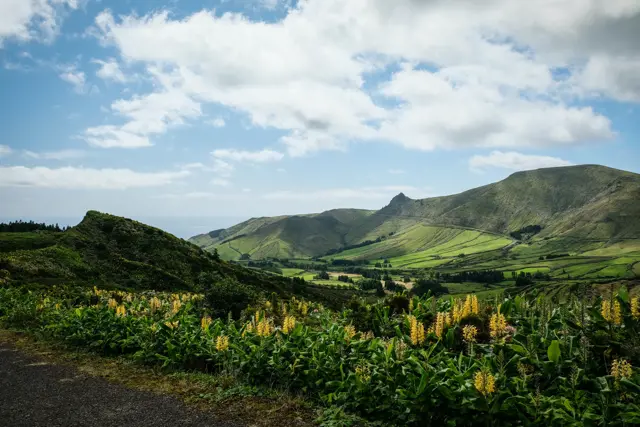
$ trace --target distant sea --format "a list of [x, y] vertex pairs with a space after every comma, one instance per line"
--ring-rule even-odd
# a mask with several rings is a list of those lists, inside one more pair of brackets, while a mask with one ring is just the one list
[[[178, 237], [186, 239], [196, 235], [206, 233], [213, 230], [226, 228], [249, 219], [245, 217], [142, 217], [128, 217], [135, 220], [161, 229], [170, 233]], [[62, 227], [67, 226], [75, 226], [82, 220], [83, 216], [71, 217], [51, 217], [44, 215], [36, 215], [38, 216], [20, 217], [0, 217], [0, 222], [5, 222], [21, 220], [26, 221], [32, 220], [36, 222], [44, 222], [50, 224], [57, 224]]]

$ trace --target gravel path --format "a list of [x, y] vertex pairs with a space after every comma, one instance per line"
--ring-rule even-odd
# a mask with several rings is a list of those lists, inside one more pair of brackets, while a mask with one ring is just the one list
[[239, 427], [225, 422], [217, 421], [209, 414], [188, 407], [176, 398], [129, 389], [123, 386], [110, 383], [103, 379], [86, 376], [70, 367], [48, 364], [37, 358], [20, 352], [7, 343], [0, 343], [0, 425], [15, 427], [77, 427], [81, 426], [102, 427], [179, 427], [186, 426]]

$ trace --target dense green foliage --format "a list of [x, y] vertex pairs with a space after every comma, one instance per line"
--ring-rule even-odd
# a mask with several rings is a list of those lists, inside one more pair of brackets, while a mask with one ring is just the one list
[[16, 221], [7, 223], [0, 223], [0, 233], [9, 232], [28, 232], [41, 231], [60, 232], [69, 228], [67, 227], [62, 228], [57, 224], [37, 223], [31, 220], [27, 222], [20, 220]]
[[624, 288], [612, 300], [572, 301], [557, 306], [542, 298], [526, 299], [521, 297], [485, 303], [447, 299], [394, 297], [373, 306], [355, 300], [344, 312], [335, 313], [315, 304], [274, 299], [248, 307], [241, 321], [206, 318], [207, 306], [201, 295], [148, 293], [140, 294], [54, 287], [44, 294], [19, 288], [0, 288], [0, 321], [6, 326], [28, 330], [40, 336], [108, 354], [122, 354], [141, 362], [181, 368], [228, 372], [256, 384], [268, 384], [303, 393], [325, 404], [388, 425], [563, 425], [594, 425], [623, 426], [640, 424], [640, 376], [636, 367], [640, 366], [640, 316], [637, 299], [630, 298]]
[[[63, 232], [0, 233], [0, 271], [6, 271], [4, 280], [17, 284], [37, 283], [50, 285], [71, 283], [118, 287], [128, 289], [181, 290], [198, 290], [211, 289], [219, 285], [220, 291], [237, 292], [236, 296], [226, 295], [232, 300], [236, 297], [245, 307], [249, 300], [274, 292], [283, 296], [297, 295], [320, 300], [330, 306], [339, 305], [351, 296], [352, 292], [321, 292], [316, 288], [308, 287], [302, 282], [224, 262], [215, 253], [210, 253], [161, 230], [126, 218], [90, 211], [79, 225]], [[234, 305], [227, 308], [237, 314], [239, 310]]]

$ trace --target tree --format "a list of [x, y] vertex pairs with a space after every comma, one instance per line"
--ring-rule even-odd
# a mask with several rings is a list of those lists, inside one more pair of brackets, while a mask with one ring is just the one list
[[214, 248], [214, 250], [212, 254], [214, 260], [218, 262], [220, 261], [220, 257], [217, 248]]
[[244, 253], [240, 256], [240, 260], [249, 260], [251, 258], [250, 254], [246, 253]]
[[314, 277], [315, 279], [320, 280], [328, 280], [330, 279], [330, 275], [325, 271], [321, 271], [315, 276]]
[[445, 287], [439, 282], [435, 280], [421, 278], [417, 280], [414, 284], [412, 291], [415, 295], [420, 296], [424, 295], [430, 292], [435, 296], [449, 293], [449, 290]]

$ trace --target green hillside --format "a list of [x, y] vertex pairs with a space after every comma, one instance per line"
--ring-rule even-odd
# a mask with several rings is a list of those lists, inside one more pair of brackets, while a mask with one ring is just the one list
[[133, 289], [178, 290], [202, 290], [230, 279], [249, 287], [255, 295], [265, 295], [273, 292], [285, 296], [296, 294], [330, 304], [351, 297], [348, 292], [320, 292], [315, 288], [296, 285], [288, 278], [242, 267], [216, 259], [214, 255], [159, 229], [126, 218], [90, 211], [79, 225], [63, 232], [0, 232], [0, 283], [55, 285], [75, 284], [85, 286], [112, 286]]
[[[627, 252], [637, 252], [640, 239], [640, 175], [596, 165], [582, 165], [514, 173], [505, 180], [450, 196], [413, 200], [400, 193], [386, 206], [376, 212], [344, 209], [309, 215], [253, 219], [230, 228], [195, 237], [190, 241], [207, 250], [217, 249], [224, 259], [239, 259], [245, 253], [253, 259], [276, 258], [299, 258], [324, 256], [328, 259], [371, 260], [388, 259], [393, 265], [409, 267], [432, 267], [447, 264], [458, 267], [475, 263], [488, 265], [499, 257], [504, 257], [503, 250], [510, 250], [529, 261], [550, 253], [605, 251], [610, 247], [624, 246]], [[525, 250], [514, 241], [509, 234], [528, 226], [540, 226], [540, 232], [528, 238]], [[508, 265], [508, 259], [501, 262]]]
[[346, 245], [345, 237], [353, 225], [358, 223], [374, 213], [372, 211], [353, 209], [337, 209], [317, 214], [275, 217], [267, 218], [254, 218], [225, 230], [218, 230], [188, 239], [193, 243], [206, 250], [217, 249], [223, 259], [232, 260], [239, 260], [243, 254], [248, 254], [253, 259], [276, 258], [303, 258], [323, 254], [332, 249]]

